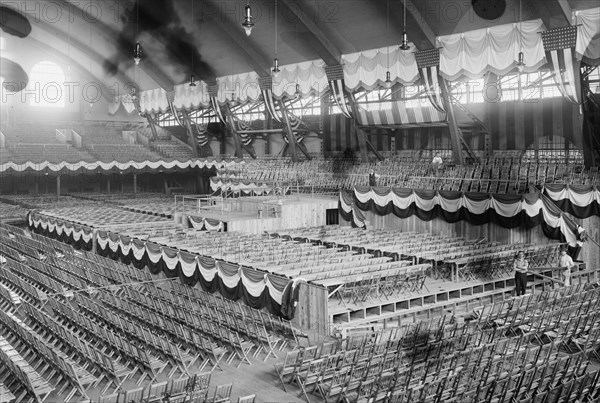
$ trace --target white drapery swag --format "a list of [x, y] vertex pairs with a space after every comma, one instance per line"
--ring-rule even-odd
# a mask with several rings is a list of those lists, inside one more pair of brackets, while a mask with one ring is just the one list
[[[413, 51], [402, 51], [396, 46], [382, 48], [342, 55], [344, 73], [346, 88], [351, 91], [355, 91], [359, 89], [371, 90], [379, 86], [385, 85], [386, 75], [386, 71], [390, 71], [390, 78], [393, 83], [401, 83], [404, 85], [412, 85], [419, 77], [418, 70]], [[388, 62], [388, 53], [389, 55], [389, 65]]]
[[0, 165], [0, 172], [4, 172], [10, 170], [21, 172], [30, 169], [36, 171], [41, 171], [46, 169], [55, 173], [59, 172], [65, 169], [71, 171], [86, 170], [91, 172], [99, 169], [105, 171], [116, 169], [120, 170], [135, 169], [177, 169], [213, 167], [220, 168], [226, 167], [232, 168], [239, 164], [244, 164], [244, 161], [213, 161], [203, 160], [181, 161], [171, 161], [117, 162], [115, 161], [106, 163], [102, 162], [93, 162], [95, 163], [85, 162], [71, 163], [63, 162], [56, 164], [48, 162], [37, 163], [29, 162], [22, 164], [16, 164], [11, 162]]
[[328, 88], [328, 83], [324, 68], [326, 63], [321, 59], [293, 64], [280, 66], [280, 72], [277, 77], [273, 77], [272, 91], [275, 97], [280, 98], [285, 95], [290, 98], [294, 98], [296, 94], [296, 85], [298, 84], [302, 96], [306, 97], [312, 94], [316, 96], [321, 96]]
[[219, 220], [193, 216], [188, 216], [188, 220], [194, 229], [200, 230], [213, 231], [223, 231], [223, 222]]
[[261, 94], [258, 82], [259, 75], [253, 71], [252, 72], [237, 74], [221, 77], [217, 77], [218, 92], [217, 97], [218, 101], [222, 103], [229, 101], [233, 98], [237, 102], [245, 103], [251, 101], [255, 101], [259, 98]]
[[253, 194], [257, 195], [270, 194], [272, 190], [270, 186], [265, 183], [253, 183], [255, 182], [246, 183], [230, 181], [225, 181], [211, 179], [211, 190], [214, 192], [218, 191], [225, 192], [230, 191], [236, 193]]
[[[537, 198], [532, 204], [523, 196], [520, 201], [512, 203], [502, 203], [491, 195], [483, 200], [473, 200], [464, 194], [459, 198], [453, 199], [446, 199], [437, 192], [432, 199], [421, 198], [413, 191], [408, 197], [402, 197], [390, 190], [385, 195], [378, 194], [372, 189], [366, 191], [355, 188], [354, 193], [356, 200], [362, 203], [372, 200], [379, 206], [385, 206], [390, 202], [396, 207], [403, 210], [408, 209], [413, 202], [416, 207], [424, 211], [430, 211], [438, 205], [448, 213], [455, 213], [461, 208], [466, 208], [470, 213], [480, 215], [491, 209], [501, 216], [509, 218], [524, 212], [530, 217], [534, 217], [542, 213], [544, 220], [548, 226], [560, 229], [567, 242], [575, 241], [575, 235], [562, 215], [556, 215], [546, 206], [541, 198]], [[342, 209], [346, 210], [342, 204]]]
[[[119, 235], [108, 232], [102, 233], [99, 232], [97, 238], [98, 245], [103, 249], [109, 244], [111, 235], [118, 238], [117, 245], [124, 249], [126, 244], [133, 252], [135, 259], [141, 260], [146, 252], [151, 261], [156, 264], [162, 259], [163, 261], [170, 270], [175, 270], [178, 263], [180, 264], [182, 273], [187, 277], [193, 276], [197, 268], [205, 281], [212, 281], [215, 276], [219, 276], [224, 284], [229, 288], [235, 288], [240, 282], [249, 294], [255, 297], [259, 297], [263, 292], [267, 288], [272, 299], [280, 305], [282, 300], [283, 291], [278, 291], [270, 279], [271, 274], [265, 273], [260, 281], [254, 281], [245, 275], [244, 270], [256, 270], [251, 268], [244, 268], [238, 265], [238, 269], [236, 273], [232, 274], [222, 267], [225, 263], [218, 261], [214, 261], [214, 267], [210, 267], [203, 263], [200, 256], [187, 252], [150, 243], [152, 247], [148, 247], [149, 242], [144, 242], [143, 246], [139, 247], [129, 240], [124, 242]], [[42, 222], [45, 224], [47, 217], [40, 216], [38, 221], [44, 229]]]
[[497, 75], [504, 75], [514, 68], [518, 58], [518, 53], [522, 50], [524, 54], [525, 72], [534, 72], [545, 63], [545, 53], [539, 32], [546, 29], [541, 19], [537, 19], [518, 23], [508, 24], [456, 34], [437, 37], [437, 46], [442, 47], [440, 57], [440, 74], [445, 78], [452, 81], [464, 76], [474, 79], [482, 77], [486, 72], [492, 72]]
[[173, 104], [175, 108], [180, 109], [210, 108], [210, 97], [207, 88], [207, 84], [203, 81], [196, 81], [194, 86], [190, 86], [189, 83], [182, 84], [174, 86], [174, 97]]
[[122, 105], [127, 113], [131, 113], [135, 111], [136, 107], [130, 94], [126, 94], [118, 97], [117, 99], [109, 103], [108, 111], [110, 115], [116, 114]]
[[582, 194], [572, 190], [569, 186], [565, 186], [564, 188], [559, 191], [553, 191], [546, 187], [545, 186], [544, 190], [552, 200], [558, 201], [562, 200], [566, 200], [570, 201], [574, 205], [584, 208], [594, 203], [600, 204], [600, 190], [594, 188], [587, 192]]
[[156, 89], [148, 90], [140, 92], [140, 110], [145, 113], [151, 112], [152, 113], [163, 113], [169, 110], [169, 106], [167, 98], [167, 94], [165, 90], [161, 88]]
[[590, 64], [595, 64], [600, 62], [600, 32], [600, 7], [575, 11], [572, 14], [572, 21], [574, 25], [578, 25], [578, 31], [576, 47], [575, 46], [576, 56], [579, 60], [583, 59]]

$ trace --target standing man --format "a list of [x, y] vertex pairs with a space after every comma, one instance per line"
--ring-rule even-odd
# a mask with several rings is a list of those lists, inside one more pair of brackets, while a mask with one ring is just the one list
[[439, 153], [440, 152], [437, 152], [434, 157], [432, 161], [432, 166], [433, 172], [436, 177], [438, 177], [438, 174], [443, 162], [443, 161]]
[[568, 245], [564, 244], [560, 246], [560, 254], [559, 258], [558, 263], [559, 268], [563, 269], [563, 278], [565, 286], [571, 286], [571, 270], [579, 265], [575, 264], [572, 258], [567, 253], [567, 246]]
[[525, 258], [524, 251], [519, 251], [516, 256], [513, 265], [515, 273], [515, 286], [516, 296], [520, 296], [526, 293], [527, 282], [527, 278], [528, 262]]
[[376, 174], [373, 169], [371, 169], [369, 175], [369, 186], [377, 186], [377, 180], [379, 179], [380, 175]]

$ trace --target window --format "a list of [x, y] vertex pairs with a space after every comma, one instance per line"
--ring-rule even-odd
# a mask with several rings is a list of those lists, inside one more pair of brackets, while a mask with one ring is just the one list
[[67, 93], [64, 86], [65, 80], [65, 75], [62, 69], [55, 63], [48, 61], [43, 61], [36, 64], [32, 69], [30, 75], [30, 79], [28, 91], [26, 95], [29, 99], [30, 106], [49, 107], [55, 107], [53, 108], [65, 107], [65, 100]]

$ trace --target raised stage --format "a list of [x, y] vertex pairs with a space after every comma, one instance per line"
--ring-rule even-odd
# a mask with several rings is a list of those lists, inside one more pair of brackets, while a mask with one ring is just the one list
[[178, 201], [175, 214], [175, 220], [179, 222], [186, 217], [191, 217], [194, 221], [199, 222], [204, 219], [222, 222], [224, 231], [234, 231], [257, 234], [273, 230], [326, 225], [328, 212], [332, 216], [338, 217], [338, 196], [310, 195], [285, 195], [283, 196], [260, 196], [233, 198], [211, 197], [187, 197], [183, 200]]

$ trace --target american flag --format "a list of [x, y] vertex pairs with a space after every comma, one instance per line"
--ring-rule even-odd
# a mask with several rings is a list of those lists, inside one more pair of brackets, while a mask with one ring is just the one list
[[265, 106], [271, 117], [277, 122], [281, 122], [281, 118], [277, 112], [273, 96], [272, 87], [272, 77], [268, 76], [270, 77], [265, 77], [259, 78], [259, 86], [264, 100]]
[[438, 78], [438, 74], [440, 59], [439, 49], [435, 48], [416, 52], [415, 57], [420, 74], [424, 84], [427, 96], [434, 108], [443, 113], [444, 111]]
[[348, 118], [352, 118], [352, 115], [348, 107], [346, 100], [345, 93], [344, 74], [342, 65], [338, 65], [334, 66], [326, 66], [325, 70], [329, 85], [333, 96], [336, 103], [342, 112], [342, 114]]
[[572, 103], [579, 104], [579, 96], [577, 92], [576, 82], [579, 78], [578, 71], [573, 63], [574, 57], [574, 50], [577, 39], [577, 26], [569, 26], [549, 30], [542, 32], [542, 40], [547, 60], [554, 74], [554, 79], [562, 95]]

